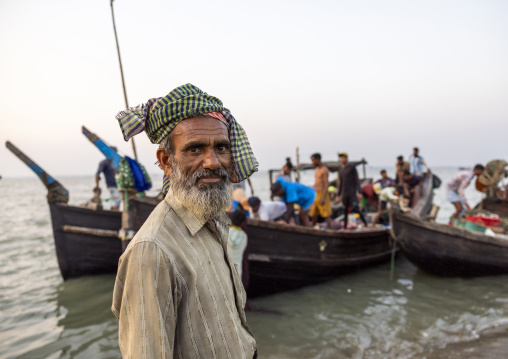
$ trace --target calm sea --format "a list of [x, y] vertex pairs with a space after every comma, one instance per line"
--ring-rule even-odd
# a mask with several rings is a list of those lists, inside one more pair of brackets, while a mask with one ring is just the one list
[[[487, 277], [471, 279], [443, 279], [424, 274], [401, 256], [396, 261], [392, 280], [389, 263], [341, 277], [331, 282], [277, 295], [252, 300], [253, 305], [280, 312], [280, 314], [248, 312], [248, 319], [257, 339], [260, 358], [465, 358], [508, 357], [508, 276]], [[56, 259], [45, 187], [35, 178], [0, 179], [0, 192], [3, 196], [0, 227], [0, 358], [121, 358], [117, 343], [117, 322], [110, 310], [114, 275], [81, 278], [63, 282]], [[79, 204], [89, 200], [94, 183], [92, 176], [59, 178], [71, 194], [70, 204]], [[441, 207], [438, 220], [445, 223], [452, 212], [442, 188], [435, 191], [435, 203]], [[258, 173], [252, 179], [256, 195], [268, 199], [268, 173]], [[456, 168], [433, 169], [445, 183], [457, 172]], [[471, 187], [466, 191], [471, 203], [476, 204], [482, 196]], [[313, 184], [313, 171], [304, 174], [303, 183]], [[377, 178], [379, 169], [367, 168], [367, 176]], [[160, 176], [154, 176], [155, 187], [160, 188]]]

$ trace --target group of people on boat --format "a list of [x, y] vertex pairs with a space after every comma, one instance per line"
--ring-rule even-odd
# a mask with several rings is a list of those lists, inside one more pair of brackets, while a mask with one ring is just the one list
[[[291, 179], [291, 174], [293, 167], [289, 159], [285, 163], [279, 176], [271, 186], [272, 197], [286, 204], [286, 211], [279, 219], [290, 225], [315, 226], [331, 229], [349, 229], [369, 226], [365, 213], [373, 210], [377, 212], [370, 225], [375, 226], [378, 222], [389, 201], [398, 199], [402, 196], [406, 197], [410, 207], [416, 203], [422, 183], [423, 175], [429, 171], [423, 159], [419, 154], [418, 148], [414, 148], [413, 154], [406, 163], [401, 155], [397, 158], [395, 179], [389, 177], [385, 169], [380, 172], [381, 178], [372, 183], [362, 185], [355, 165], [349, 163], [349, 155], [345, 152], [339, 153], [338, 179], [336, 185], [331, 185], [329, 181], [329, 169], [323, 164], [320, 153], [315, 153], [310, 157], [315, 170], [315, 181], [313, 186], [307, 186]], [[279, 205], [278, 210], [282, 211], [283, 207]], [[354, 223], [350, 223], [350, 218], [354, 219]]]
[[[362, 185], [356, 167], [349, 162], [348, 154], [344, 152], [339, 154], [338, 180], [335, 187], [329, 181], [329, 169], [323, 164], [320, 153], [314, 153], [310, 158], [315, 169], [315, 179], [313, 187], [292, 180], [291, 174], [294, 168], [289, 158], [288, 158], [275, 182], [271, 186], [272, 201], [262, 201], [257, 197], [245, 198], [243, 208], [250, 208], [250, 214], [253, 218], [284, 223], [291, 225], [314, 226], [331, 229], [350, 229], [360, 227], [375, 226], [380, 223], [387, 224], [387, 216], [383, 216], [390, 201], [397, 202], [403, 207], [414, 208], [422, 193], [425, 176], [431, 176], [435, 187], [440, 186], [440, 179], [433, 175], [416, 146], [406, 162], [403, 156], [398, 156], [395, 165], [395, 178], [389, 177], [385, 169], [380, 171], [380, 178], [373, 182]], [[447, 197], [457, 210], [453, 217], [457, 217], [470, 209], [463, 191], [469, 184], [474, 176], [478, 176], [485, 170], [482, 165], [478, 164], [471, 170], [462, 171], [446, 185]], [[376, 214], [367, 217], [368, 212]]]

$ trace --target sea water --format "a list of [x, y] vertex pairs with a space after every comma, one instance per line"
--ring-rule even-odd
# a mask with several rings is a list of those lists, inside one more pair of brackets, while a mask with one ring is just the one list
[[[419, 270], [400, 255], [391, 274], [389, 262], [337, 278], [330, 282], [276, 295], [251, 300], [251, 305], [268, 311], [248, 313], [248, 321], [256, 337], [260, 358], [280, 359], [299, 358], [475, 358], [503, 357], [507, 354], [508, 302], [508, 275], [469, 279], [433, 277]], [[110, 309], [115, 275], [94, 276], [63, 281], [58, 268], [45, 189], [37, 178], [5, 179], [0, 180], [0, 188], [3, 198], [0, 222], [0, 358], [121, 358], [118, 347], [117, 322]], [[92, 198], [94, 178], [90, 176], [58, 178], [71, 194], [70, 204], [78, 205]], [[459, 170], [455, 168], [432, 169], [443, 181], [443, 187], [435, 191], [435, 203], [440, 206], [438, 221], [445, 223], [453, 212], [452, 205], [446, 202], [444, 184]], [[269, 196], [268, 173], [260, 172], [252, 177], [255, 194], [266, 200]], [[473, 205], [481, 200], [481, 194], [475, 191], [473, 183], [465, 193]], [[313, 171], [303, 173], [302, 183], [313, 184]], [[367, 168], [367, 177], [378, 178], [379, 168]], [[159, 174], [152, 176], [155, 189], [160, 188], [161, 179]], [[103, 198], [108, 193], [104, 187]]]

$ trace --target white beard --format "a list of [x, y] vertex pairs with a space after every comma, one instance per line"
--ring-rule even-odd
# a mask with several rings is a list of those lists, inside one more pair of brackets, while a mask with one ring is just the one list
[[[180, 167], [171, 155], [172, 167], [173, 171], [170, 177], [170, 186], [176, 199], [185, 207], [199, 218], [208, 219], [216, 217], [221, 212], [230, 207], [232, 200], [232, 185], [227, 171], [222, 168], [216, 170], [202, 169], [197, 170], [190, 178], [187, 173], [183, 173]], [[199, 182], [200, 179], [212, 175], [222, 177], [222, 182], [204, 184]]]

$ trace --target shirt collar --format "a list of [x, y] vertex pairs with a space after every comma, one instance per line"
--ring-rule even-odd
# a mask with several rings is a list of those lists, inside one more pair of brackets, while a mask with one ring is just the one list
[[[165, 200], [172, 208], [188, 229], [193, 237], [208, 221], [207, 219], [197, 216], [186, 207], [180, 203], [173, 194], [172, 188], [170, 187], [165, 197]], [[228, 216], [222, 212], [213, 219], [219, 222], [224, 225], [228, 225]]]

